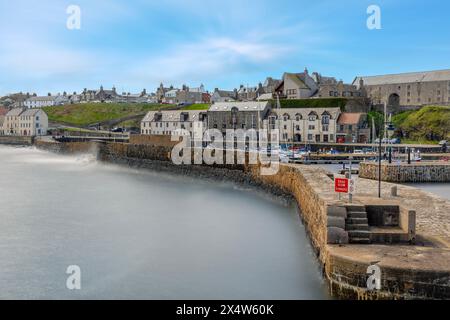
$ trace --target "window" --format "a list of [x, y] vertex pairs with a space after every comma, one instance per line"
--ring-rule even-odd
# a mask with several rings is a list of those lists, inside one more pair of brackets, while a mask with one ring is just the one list
[[312, 141], [313, 139], [313, 135], [312, 134], [308, 134], [308, 141]]
[[300, 126], [298, 125], [296, 125], [296, 130], [299, 131], [300, 131]]
[[320, 135], [316, 135], [316, 142], [320, 142]]
[[328, 132], [329, 130], [329, 125], [323, 125], [323, 130], [324, 132]]
[[309, 130], [315, 130], [315, 126], [313, 125], [309, 125]]

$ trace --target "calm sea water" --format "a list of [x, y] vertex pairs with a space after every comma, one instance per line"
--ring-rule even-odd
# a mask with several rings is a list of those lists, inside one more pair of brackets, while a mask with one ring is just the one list
[[[86, 156], [65, 157], [27, 148], [0, 147], [0, 299], [325, 299], [329, 296], [295, 206], [287, 206], [276, 200], [252, 190], [244, 190], [230, 184], [216, 184], [188, 178], [101, 164]], [[74, 264], [81, 268], [81, 290], [71, 291], [66, 288], [66, 268]]]

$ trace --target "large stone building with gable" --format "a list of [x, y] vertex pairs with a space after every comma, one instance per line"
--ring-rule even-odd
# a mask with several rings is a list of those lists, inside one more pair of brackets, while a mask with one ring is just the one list
[[441, 71], [419, 72], [387, 75], [375, 76], [368, 76], [356, 77], [353, 84], [359, 88], [364, 88], [373, 105], [383, 106], [386, 103], [390, 111], [395, 111], [420, 108], [425, 105], [450, 105], [450, 70], [439, 70]]

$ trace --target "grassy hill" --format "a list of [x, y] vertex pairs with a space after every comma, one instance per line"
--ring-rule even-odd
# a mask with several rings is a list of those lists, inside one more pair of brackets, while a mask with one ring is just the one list
[[211, 105], [209, 104], [194, 104], [187, 106], [182, 109], [183, 110], [207, 110], [209, 109]]
[[397, 114], [392, 119], [395, 125], [399, 129], [399, 133], [402, 138], [407, 141], [428, 142], [437, 142], [441, 140], [450, 140], [450, 106], [428, 106], [416, 111], [409, 111]]
[[49, 121], [56, 123], [68, 124], [76, 126], [87, 126], [91, 124], [104, 122], [111, 120], [124, 118], [130, 116], [144, 114], [149, 111], [174, 107], [171, 105], [145, 104], [127, 104], [105, 103], [87, 103], [85, 104], [79, 104], [63, 106], [49, 107], [44, 108], [44, 111], [49, 115]]

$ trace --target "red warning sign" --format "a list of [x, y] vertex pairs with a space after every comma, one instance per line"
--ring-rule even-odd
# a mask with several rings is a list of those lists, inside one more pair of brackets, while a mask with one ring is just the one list
[[349, 179], [340, 178], [336, 178], [335, 181], [335, 192], [338, 193], [348, 193], [349, 191]]

